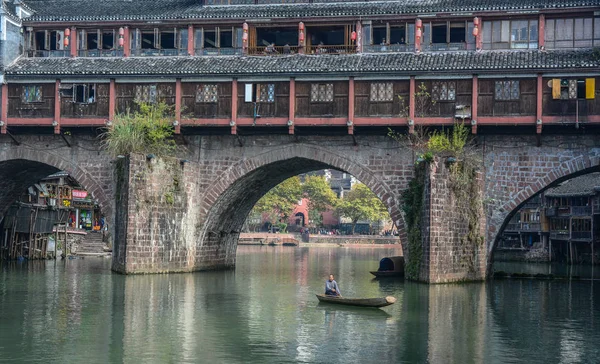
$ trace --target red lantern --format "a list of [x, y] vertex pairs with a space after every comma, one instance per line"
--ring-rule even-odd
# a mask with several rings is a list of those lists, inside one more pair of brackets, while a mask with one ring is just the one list
[[70, 35], [70, 29], [68, 28], [66, 28], [64, 32], [64, 35], [67, 37], [71, 36]]
[[69, 39], [70, 38], [66, 37], [64, 39], [64, 46], [66, 49], [69, 45]]
[[416, 38], [419, 39], [421, 38], [422, 34], [421, 28], [419, 26], [416, 30]]
[[243, 23], [243, 28], [244, 32], [247, 32], [249, 27], [248, 28], [248, 24], [247, 23]]
[[121, 27], [119, 29], [119, 36], [123, 37], [124, 35], [124, 29], [125, 28]]
[[300, 22], [299, 25], [299, 30], [303, 31], [305, 30], [305, 26], [303, 22]]
[[476, 26], [474, 27], [472, 32], [473, 36], [477, 37], [479, 33], [479, 28]]
[[479, 26], [480, 22], [480, 19], [477, 17], [475, 17], [473, 21], [473, 22], [475, 26]]
[[302, 43], [304, 42], [305, 38], [304, 32], [302, 30], [299, 34], [299, 42]]
[[421, 28], [422, 26], [422, 20], [419, 18], [417, 18], [416, 21], [416, 26], [417, 28]]
[[351, 40], [354, 41], [356, 40], [357, 36], [356, 31], [352, 31], [351, 36]]
[[118, 41], [119, 42], [119, 46], [122, 47], [124, 46], [124, 38], [122, 37], [120, 37]]

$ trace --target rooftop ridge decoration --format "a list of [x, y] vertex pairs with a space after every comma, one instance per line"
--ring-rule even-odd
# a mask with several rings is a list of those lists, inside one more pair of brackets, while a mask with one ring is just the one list
[[541, 51], [536, 50], [515, 52], [511, 51], [500, 51], [425, 53], [357, 54], [347, 55], [296, 55], [272, 57], [252, 56], [192, 57], [188, 56], [160, 57], [90, 58], [79, 57], [73, 58], [21, 58], [4, 69], [7, 78], [23, 76], [64, 76], [75, 75], [116, 76], [150, 75], [163, 76], [220, 76], [257, 75], [290, 75], [326, 73], [332, 75], [337, 73], [348, 75], [373, 74], [412, 74], [436, 72], [441, 73], [485, 74], [510, 71], [524, 72], [541, 71], [574, 70], [587, 72], [591, 71], [600, 72], [600, 58], [591, 50]]
[[24, 2], [37, 13], [27, 19], [27, 22], [94, 21], [110, 21], [210, 19], [284, 18], [364, 16], [403, 15], [417, 15], [423, 13], [497, 12], [506, 12], [519, 11], [534, 12], [546, 9], [563, 9], [600, 6], [600, 0], [572, 0], [564, 3], [554, 0], [406, 0], [352, 2], [277, 4], [233, 5], [202, 5], [196, 0], [125, 0], [30, 0]]

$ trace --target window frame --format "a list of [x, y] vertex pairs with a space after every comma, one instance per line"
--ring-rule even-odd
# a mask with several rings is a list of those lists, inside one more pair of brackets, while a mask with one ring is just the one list
[[[567, 17], [560, 17], [550, 18], [545, 20], [545, 46], [549, 49], [566, 49], [589, 48], [600, 45], [600, 17], [592, 15], [587, 16]], [[570, 21], [571, 23], [569, 34], [570, 34], [570, 39], [558, 39], [562, 32], [557, 29], [566, 30], [566, 21]], [[577, 33], [578, 21], [582, 21], [581, 27], [583, 31], [581, 38], [577, 38]], [[583, 43], [588, 42], [590, 45], [577, 45], [578, 42]], [[566, 44], [567, 42], [571, 43], [567, 46], [557, 46], [557, 44]], [[589, 38], [586, 38], [586, 32], [589, 28]], [[590, 21], [589, 27], [585, 25], [586, 20]]]
[[[494, 101], [507, 102], [511, 102], [518, 101], [521, 95], [520, 84], [520, 80], [496, 80], [494, 83]], [[516, 82], [516, 89], [519, 93], [515, 96], [513, 93], [513, 87]], [[498, 93], [498, 84], [501, 84], [501, 90], [500, 96]], [[503, 92], [506, 91], [506, 84], [508, 84], [508, 96]]]
[[[454, 80], [440, 80], [436, 81], [432, 81], [431, 99], [436, 102], [456, 102], [456, 92], [457, 82]], [[446, 84], [446, 93], [447, 97], [443, 99], [439, 97], [443, 94], [440, 92], [436, 92], [436, 84], [439, 84], [438, 90], [441, 90], [443, 85]], [[452, 98], [449, 97], [451, 88], [453, 90], [453, 94]], [[454, 87], [449, 87], [452, 85]]]
[[[72, 84], [72, 102], [78, 104], [92, 104], [97, 102], [97, 94], [96, 96], [97, 89], [95, 83], [88, 83], [84, 84]], [[82, 101], [78, 101], [78, 90], [79, 86], [83, 88], [83, 97]], [[92, 95], [93, 100], [89, 102], [90, 96], [90, 90], [92, 90], [93, 97]]]
[[[142, 84], [140, 85], [136, 85], [134, 91], [134, 101], [138, 103], [156, 104], [159, 100], [158, 89], [157, 84]], [[140, 99], [137, 98], [137, 93], [138, 88], [142, 88], [141, 89], [142, 96], [144, 93], [144, 89], [142, 89], [147, 87], [148, 89], [148, 100], [144, 100]]]
[[[333, 103], [335, 100], [335, 88], [333, 83], [311, 83], [310, 98], [310, 103]], [[331, 88], [331, 93], [327, 93], [329, 88]], [[314, 88], [318, 88], [316, 92], [313, 91]], [[330, 100], [328, 94], [332, 95]], [[324, 90], [319, 87], [324, 86]], [[316, 95], [316, 98], [312, 97]]]
[[[41, 85], [24, 85], [22, 91], [22, 102], [26, 104], [39, 104], [44, 102], [43, 97], [43, 89]], [[37, 95], [36, 99], [30, 99], [29, 95], [33, 95]]]
[[[369, 102], [374, 103], [388, 103], [394, 101], [394, 82], [371, 82], [370, 89]], [[391, 87], [391, 94], [387, 95], [388, 91], [388, 87], [392, 86]], [[381, 96], [383, 92], [383, 97]], [[383, 87], [380, 86], [383, 85]]]
[[[524, 19], [505, 19], [484, 21], [482, 29], [483, 39], [483, 48], [488, 50], [509, 49], [539, 49], [539, 19], [526, 18]], [[527, 22], [527, 40], [513, 40], [513, 37], [517, 22]], [[536, 36], [534, 40], [532, 37], [532, 29], [535, 29]], [[504, 30], [504, 24], [508, 24], [508, 29]], [[500, 31], [496, 30], [498, 25], [500, 26]], [[499, 34], [500, 40], [495, 39]], [[526, 45], [523, 47], [517, 46], [519, 45]], [[498, 31], [498, 35], [494, 33]], [[502, 40], [506, 37], [506, 40]]]
[[[274, 83], [264, 83], [262, 84], [256, 84], [256, 98], [257, 102], [262, 103], [275, 103], [276, 97], [276, 87]], [[268, 90], [263, 94], [264, 89]], [[262, 97], [266, 95], [266, 98]]]
[[[214, 104], [218, 103], [219, 93], [218, 91], [219, 85], [216, 83], [212, 84], [205, 84], [197, 85], [196, 88], [195, 103], [200, 104]], [[207, 100], [205, 94], [209, 88], [214, 89], [214, 95], [210, 95], [210, 100]], [[209, 92], [213, 92], [213, 90], [209, 90]]]

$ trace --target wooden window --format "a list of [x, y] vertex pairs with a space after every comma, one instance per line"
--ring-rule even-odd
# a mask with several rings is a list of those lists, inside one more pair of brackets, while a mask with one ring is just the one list
[[545, 44], [548, 49], [567, 48], [589, 48], [595, 46], [600, 45], [600, 18], [575, 18], [547, 19], [545, 26]]
[[135, 90], [135, 95], [134, 100], [139, 103], [139, 102], [148, 103], [157, 103], [157, 85], [136, 85]]
[[265, 103], [271, 103], [275, 102], [275, 85], [273, 84], [258, 84], [257, 87], [257, 98], [258, 102]]
[[42, 96], [42, 87], [38, 85], [25, 85], [27, 86], [23, 86], [22, 101], [25, 103], [36, 103], [41, 102], [43, 101]]
[[371, 83], [370, 96], [370, 102], [389, 102], [393, 101], [393, 82], [387, 82], [385, 83]]
[[96, 94], [96, 84], [75, 84], [72, 89], [73, 95], [72, 94], [73, 102], [78, 103], [94, 103]]
[[196, 103], [217, 103], [218, 99], [218, 84], [206, 84], [202, 85], [196, 85]]
[[455, 101], [456, 97], [456, 81], [434, 81], [433, 83], [432, 90], [431, 94], [434, 101]]
[[520, 96], [520, 82], [513, 80], [511, 81], [508, 80], [504, 81], [495, 81], [495, 100], [502, 101], [519, 100]]
[[333, 102], [334, 98], [334, 92], [332, 83], [328, 83], [326, 84], [311, 84], [311, 102]]
[[483, 28], [482, 32], [484, 49], [536, 49], [538, 46], [538, 20], [502, 20], [500, 21], [487, 21], [483, 23]]

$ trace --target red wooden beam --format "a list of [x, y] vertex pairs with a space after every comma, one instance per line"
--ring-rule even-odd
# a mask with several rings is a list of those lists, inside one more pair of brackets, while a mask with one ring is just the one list
[[535, 116], [485, 116], [479, 117], [478, 121], [478, 125], [530, 125], [535, 122]]
[[109, 121], [112, 122], [114, 121], [116, 110], [116, 92], [115, 79], [110, 79], [109, 90]]
[[189, 25], [188, 28], [188, 41], [187, 45], [188, 55], [195, 55], [194, 43], [194, 29], [193, 25]]
[[51, 126], [55, 118], [51, 117], [35, 118], [13, 118], [11, 117], [7, 119], [11, 126], [12, 125], [19, 126], [25, 125], [30, 126]]
[[295, 122], [296, 126], [347, 126], [347, 118], [343, 117], [332, 118], [322, 117], [296, 117]]
[[295, 132], [294, 121], [295, 123], [295, 100], [296, 96], [295, 83], [295, 79], [291, 77], [290, 81], [289, 90], [289, 115], [288, 117], [289, 121], [288, 126], [289, 124], [289, 131], [288, 129], [289, 134], [294, 134]]
[[124, 27], [124, 39], [123, 52], [125, 57], [129, 57], [130, 55], [131, 44], [130, 43], [130, 34], [129, 27], [125, 26], [127, 27]]
[[59, 93], [60, 84], [60, 80], [56, 80], [55, 85], [55, 89], [54, 110], [54, 119], [53, 124], [55, 124], [54, 127], [54, 133], [56, 134], [60, 134], [60, 126], [61, 110], [60, 91]]
[[105, 127], [105, 118], [67, 118], [63, 117], [61, 120], [61, 126], [71, 126], [94, 127]]
[[2, 134], [6, 134], [7, 132], [8, 116], [8, 85], [6, 84], [2, 84], [1, 106], [2, 110], [0, 120], [1, 121], [0, 132]]
[[355, 86], [354, 77], [350, 77], [349, 80], [348, 113], [348, 134], [352, 135], [353, 133], [353, 126], [355, 111]]
[[[254, 120], [254, 118], [248, 117], [238, 117], [236, 122], [236, 126], [288, 126], [288, 117], [262, 117], [258, 119]], [[292, 134], [294, 133], [289, 133]]]
[[182, 88], [181, 79], [177, 77], [176, 81], [175, 94], [175, 121], [176, 121], [174, 130], [175, 134], [180, 134], [181, 111], [182, 92]]
[[536, 97], [537, 95], [536, 110], [536, 131], [539, 135], [542, 131], [542, 123], [543, 101], [543, 79], [541, 74], [537, 74], [537, 91]]
[[76, 27], [72, 27], [71, 30], [70, 49], [70, 56], [72, 57], [76, 57], [77, 55], [77, 48], [78, 40], [77, 31]]
[[414, 131], [415, 113], [415, 94], [416, 90], [415, 77], [411, 75], [409, 85], [409, 133], [413, 133]]
[[544, 13], [539, 15], [538, 24], [538, 48], [540, 49], [544, 49], [545, 47], [545, 17]]
[[471, 114], [472, 134], [477, 134], [477, 120], [478, 98], [478, 77], [477, 75], [473, 75], [472, 86], [472, 97]]
[[230, 124], [231, 128], [231, 134], [237, 134], [237, 130], [236, 126], [237, 122], [237, 117], [238, 111], [237, 113], [238, 105], [238, 83], [236, 78], [232, 82], [232, 91], [231, 114], [231, 120]]
[[184, 119], [179, 123], [186, 126], [212, 126], [219, 127], [230, 126], [231, 118], [193, 118], [191, 119]]
[[406, 126], [406, 118], [398, 117], [355, 117], [353, 125], [358, 126]]

